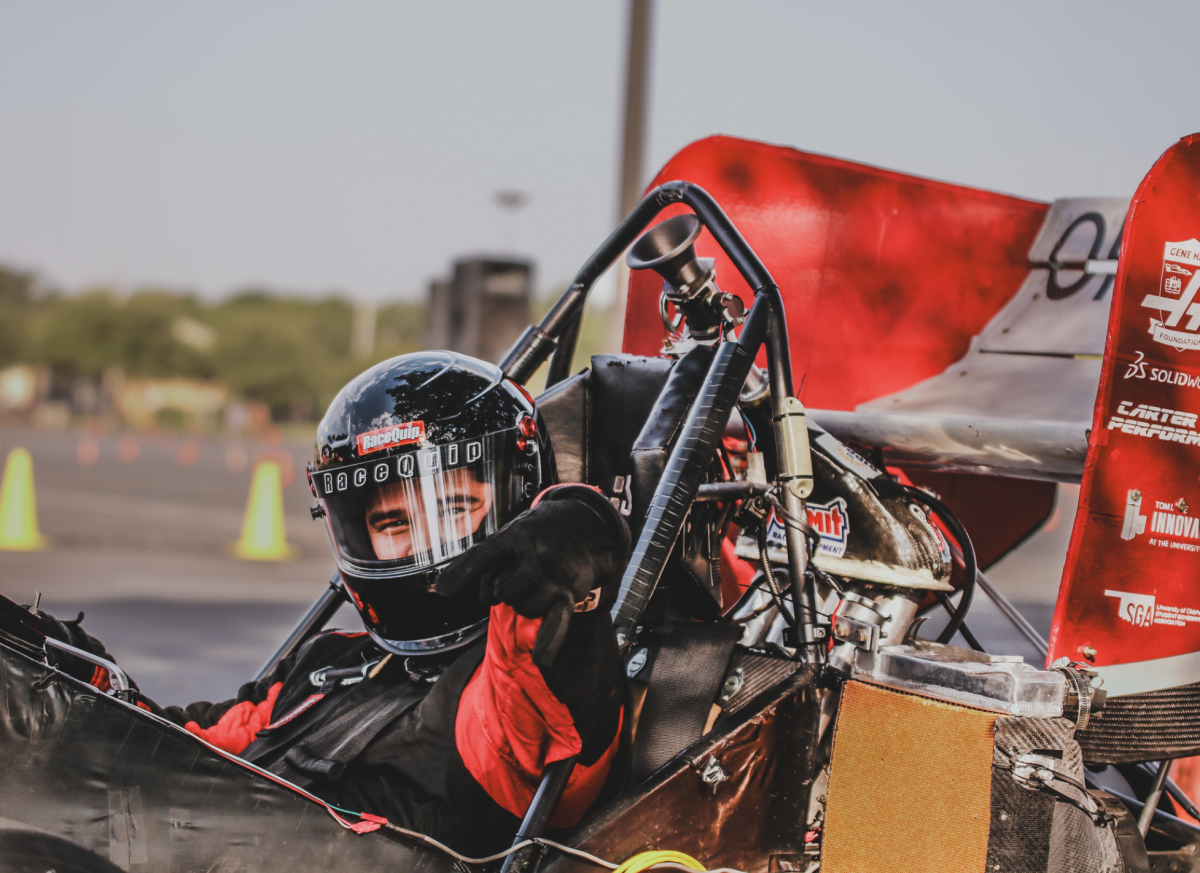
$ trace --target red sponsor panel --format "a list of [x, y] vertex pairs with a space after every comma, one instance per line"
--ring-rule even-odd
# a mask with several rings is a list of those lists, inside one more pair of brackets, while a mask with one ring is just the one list
[[[1028, 253], [1046, 214], [1047, 204], [912, 176], [778, 146], [719, 136], [685, 146], [658, 174], [650, 186], [677, 179], [698, 183], [716, 199], [763, 261], [782, 290], [787, 314], [795, 382], [801, 401], [811, 408], [852, 410], [860, 403], [907, 387], [938, 373], [965, 354], [972, 338], [1016, 294], [1029, 271]], [[640, 354], [658, 354], [665, 333], [659, 315], [660, 277], [648, 270], [631, 275], [623, 351]], [[716, 257], [718, 285], [749, 303], [753, 294], [706, 230], [695, 244], [700, 257]], [[688, 210], [676, 205], [663, 213], [664, 219]]]
[[1092, 661], [1098, 667], [1110, 696], [1149, 691], [1200, 681], [1200, 403], [1200, 168], [1200, 134], [1179, 141], [1160, 158], [1136, 192], [1127, 221], [1111, 309], [1104, 361], [1077, 514], [1052, 628], [1050, 657]]

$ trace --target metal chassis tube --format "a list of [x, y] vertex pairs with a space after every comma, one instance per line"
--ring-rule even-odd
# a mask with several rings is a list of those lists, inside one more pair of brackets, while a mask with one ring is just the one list
[[[740, 373], [742, 381], [761, 346], [766, 343], [772, 410], [778, 444], [782, 444], [784, 399], [793, 395], [792, 371], [782, 294], [772, 276], [718, 204], [703, 188], [684, 181], [671, 181], [650, 191], [584, 264], [572, 284], [537, 326], [532, 324], [499, 364], [508, 377], [523, 384], [552, 354], [547, 386], [568, 377], [577, 342], [582, 312], [592, 285], [667, 206], [680, 202], [692, 209], [755, 293], [755, 302], [736, 344], [743, 354], [720, 350], [693, 407], [651, 503], [648, 518], [625, 576], [613, 615], [621, 644], [628, 644], [678, 534], [688, 504], [695, 496], [700, 474], [690, 468], [707, 464], [715, 447], [714, 435], [705, 432], [723, 412], [722, 426], [732, 406], [727, 394]], [[802, 660], [818, 660], [820, 648], [814, 632], [816, 601], [814, 582], [807, 575], [807, 545], [803, 533], [785, 524], [790, 576], [805, 582], [792, 588], [800, 636], [796, 643]], [[783, 499], [788, 512], [798, 518], [806, 518], [805, 502], [785, 488]], [[783, 455], [776, 458], [776, 479], [790, 475]], [[733, 401], [742, 383], [733, 388]]]
[[[657, 583], [724, 426], [758, 352], [766, 344], [772, 411], [778, 445], [783, 441], [784, 401], [793, 395], [792, 371], [782, 295], [773, 278], [718, 204], [701, 187], [675, 180], [651, 190], [583, 266], [573, 283], [541, 321], [524, 332], [500, 364], [508, 378], [524, 383], [553, 353], [546, 385], [554, 385], [569, 375], [587, 294], [594, 283], [667, 206], [680, 202], [690, 207], [730, 258], [756, 297], [737, 341], [722, 343], [675, 443], [648, 510], [647, 519], [627, 567], [612, 614], [619, 644], [624, 648], [632, 643], [641, 616]], [[797, 654], [802, 661], [817, 661], [822, 651], [815, 633], [816, 604], [815, 583], [807, 574], [808, 545], [802, 533], [790, 525], [785, 525], [790, 577], [804, 582], [792, 587], [798, 629]], [[549, 765], [520, 828], [516, 842], [537, 837], [557, 805], [574, 764], [574, 757]], [[541, 853], [532, 845], [507, 857], [502, 873], [537, 870]], [[785, 488], [785, 506], [796, 518], [807, 518], [805, 502]], [[783, 452], [776, 452], [776, 481], [792, 475]]]
[[340, 574], [335, 571], [329, 582], [328, 586], [304, 615], [290, 634], [255, 676], [254, 682], [261, 681], [269, 676], [281, 662], [296, 651], [311, 636], [321, 631], [346, 600], [346, 596], [341, 584]]

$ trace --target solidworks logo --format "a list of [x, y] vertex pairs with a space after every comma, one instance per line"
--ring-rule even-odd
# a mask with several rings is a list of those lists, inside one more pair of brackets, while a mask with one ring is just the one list
[[1105, 596], [1119, 598], [1118, 615], [1123, 620], [1140, 627], [1148, 627], [1154, 623], [1155, 603], [1155, 596], [1138, 594], [1113, 590], [1105, 590]]

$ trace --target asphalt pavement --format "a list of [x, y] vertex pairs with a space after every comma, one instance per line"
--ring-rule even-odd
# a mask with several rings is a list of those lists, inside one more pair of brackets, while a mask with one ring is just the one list
[[[30, 603], [41, 590], [41, 607], [64, 619], [85, 611], [84, 627], [105, 644], [149, 696], [165, 704], [228, 698], [259, 669], [326, 584], [334, 568], [325, 531], [308, 513], [312, 500], [303, 472], [312, 446], [294, 439], [276, 443], [163, 436], [102, 435], [0, 428], [0, 455], [22, 445], [32, 455], [39, 526], [50, 546], [39, 552], [0, 551], [0, 592], [21, 603]], [[231, 548], [240, 535], [255, 462], [270, 458], [281, 466], [286, 536], [294, 556], [280, 563], [235, 559]], [[345, 626], [355, 620], [351, 611], [336, 620]]]
[[[43, 608], [64, 619], [85, 611], [84, 628], [103, 642], [149, 697], [166, 704], [229, 698], [259, 669], [326, 584], [334, 568], [324, 527], [310, 518], [311, 496], [303, 474], [312, 445], [294, 439], [276, 443], [173, 436], [140, 437], [0, 428], [0, 455], [19, 445], [32, 454], [40, 530], [51, 540], [48, 549], [37, 552], [0, 551], [0, 593], [26, 604], [41, 590]], [[1043, 531], [988, 572], [989, 578], [1012, 598], [1041, 633], [1047, 633], [1079, 489], [1063, 485], [1058, 513]], [[283, 499], [286, 534], [294, 556], [279, 563], [235, 559], [230, 548], [239, 539], [255, 461], [266, 458], [279, 462], [284, 474]], [[967, 624], [991, 652], [1021, 654], [1035, 664], [1041, 658], [980, 592], [971, 609]], [[353, 627], [358, 623], [352, 610], [343, 607], [332, 626]], [[933, 631], [941, 618], [933, 618], [926, 627]]]

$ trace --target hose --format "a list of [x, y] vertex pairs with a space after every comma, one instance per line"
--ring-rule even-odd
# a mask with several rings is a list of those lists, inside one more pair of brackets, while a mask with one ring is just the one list
[[613, 873], [640, 873], [662, 863], [670, 863], [688, 869], [696, 871], [705, 871], [705, 866], [692, 857], [682, 852], [667, 850], [641, 852], [628, 859], [613, 871]]
[[783, 600], [782, 593], [769, 558], [767, 543], [767, 526], [764, 522], [759, 527], [757, 542], [759, 551], [760, 561], [764, 576], [775, 604], [789, 629], [795, 627], [795, 618], [789, 613]]
[[950, 642], [962, 626], [971, 604], [975, 588], [978, 569], [975, 552], [969, 536], [963, 526], [953, 514], [943, 503], [927, 493], [917, 488], [905, 485], [898, 485], [899, 490], [906, 496], [936, 513], [958, 543], [963, 556], [965, 575], [961, 598], [957, 608], [952, 608], [947, 597], [942, 603], [950, 614], [950, 619], [946, 627], [938, 637], [936, 642], [945, 644]]

